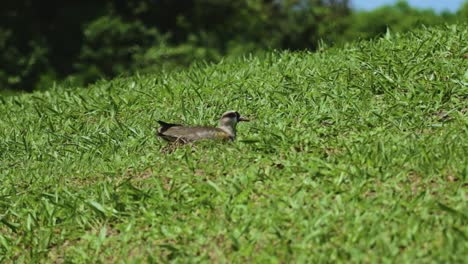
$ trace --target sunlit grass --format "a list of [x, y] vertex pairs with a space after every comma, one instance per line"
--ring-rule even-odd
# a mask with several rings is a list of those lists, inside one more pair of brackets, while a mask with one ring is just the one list
[[[376, 41], [356, 43], [340, 50], [333, 49], [320, 53], [272, 53], [261, 58], [230, 59], [215, 65], [198, 65], [187, 71], [156, 76], [144, 76], [100, 82], [88, 89], [61, 90], [0, 98], [0, 261], [15, 262], [61, 261], [82, 262], [150, 261], [271, 262], [431, 262], [462, 262], [468, 258], [467, 198], [468, 109], [466, 24], [435, 29], [427, 29], [402, 36], [390, 35]], [[194, 147], [185, 146], [168, 155], [160, 153], [166, 143], [156, 138], [156, 120], [203, 125], [216, 125], [219, 117], [225, 110], [235, 110], [252, 118], [254, 122], [238, 124], [238, 141], [225, 144], [202, 142]]]

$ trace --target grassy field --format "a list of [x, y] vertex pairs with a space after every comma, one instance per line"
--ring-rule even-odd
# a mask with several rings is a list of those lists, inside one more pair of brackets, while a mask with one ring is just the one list
[[[437, 29], [424, 29], [404, 35], [390, 34], [376, 41], [354, 43], [342, 49], [329, 49], [319, 53], [297, 52], [280, 52], [240, 59], [228, 59], [215, 65], [197, 65], [186, 71], [156, 76], [137, 76], [100, 82], [87, 89], [52, 88], [48, 91], [0, 98], [0, 262], [71, 262], [75, 263], [140, 262], [233, 262], [237, 263], [344, 262], [462, 263], [468, 259], [468, 53], [466, 25], [454, 25]], [[238, 125], [238, 140], [232, 143], [201, 142], [194, 147], [181, 147], [171, 154], [160, 153], [165, 143], [156, 137], [157, 120], [204, 125], [216, 125], [218, 117], [225, 111], [233, 109], [255, 120]]]

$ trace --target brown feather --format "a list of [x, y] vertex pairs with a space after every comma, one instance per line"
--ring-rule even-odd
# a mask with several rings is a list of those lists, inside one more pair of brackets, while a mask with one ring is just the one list
[[172, 142], [180, 140], [184, 142], [189, 142], [206, 139], [232, 140], [231, 136], [223, 130], [219, 128], [211, 127], [185, 127], [178, 125], [173, 126], [164, 126], [158, 129], [158, 135], [164, 139]]

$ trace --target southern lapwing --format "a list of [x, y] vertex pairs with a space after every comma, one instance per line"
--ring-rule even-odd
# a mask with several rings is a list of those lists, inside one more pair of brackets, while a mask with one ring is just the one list
[[178, 124], [174, 124], [158, 121], [161, 126], [158, 130], [158, 136], [170, 142], [185, 143], [208, 139], [215, 140], [224, 140], [231, 141], [235, 140], [236, 134], [236, 126], [238, 122], [245, 121], [249, 121], [249, 119], [241, 116], [237, 111], [228, 111], [223, 114], [221, 118], [219, 127], [205, 127], [199, 126], [189, 127]]

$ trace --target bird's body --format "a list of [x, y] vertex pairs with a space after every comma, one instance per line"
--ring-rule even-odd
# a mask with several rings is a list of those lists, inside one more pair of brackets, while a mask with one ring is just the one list
[[219, 127], [207, 127], [197, 126], [189, 127], [178, 124], [173, 124], [162, 121], [157, 121], [161, 126], [158, 130], [158, 136], [168, 141], [184, 143], [207, 139], [216, 140], [228, 140], [232, 141], [235, 140], [236, 134], [236, 124], [241, 121], [248, 121], [248, 119], [240, 116], [239, 113], [232, 111], [225, 112], [221, 118]]
[[171, 142], [179, 140], [190, 142], [193, 141], [205, 139], [223, 139], [227, 140], [232, 139], [230, 135], [220, 128], [214, 127], [186, 127], [179, 125], [173, 125], [169, 127], [166, 126], [167, 123], [160, 121], [157, 122], [162, 126], [158, 131], [158, 135], [164, 139]]

